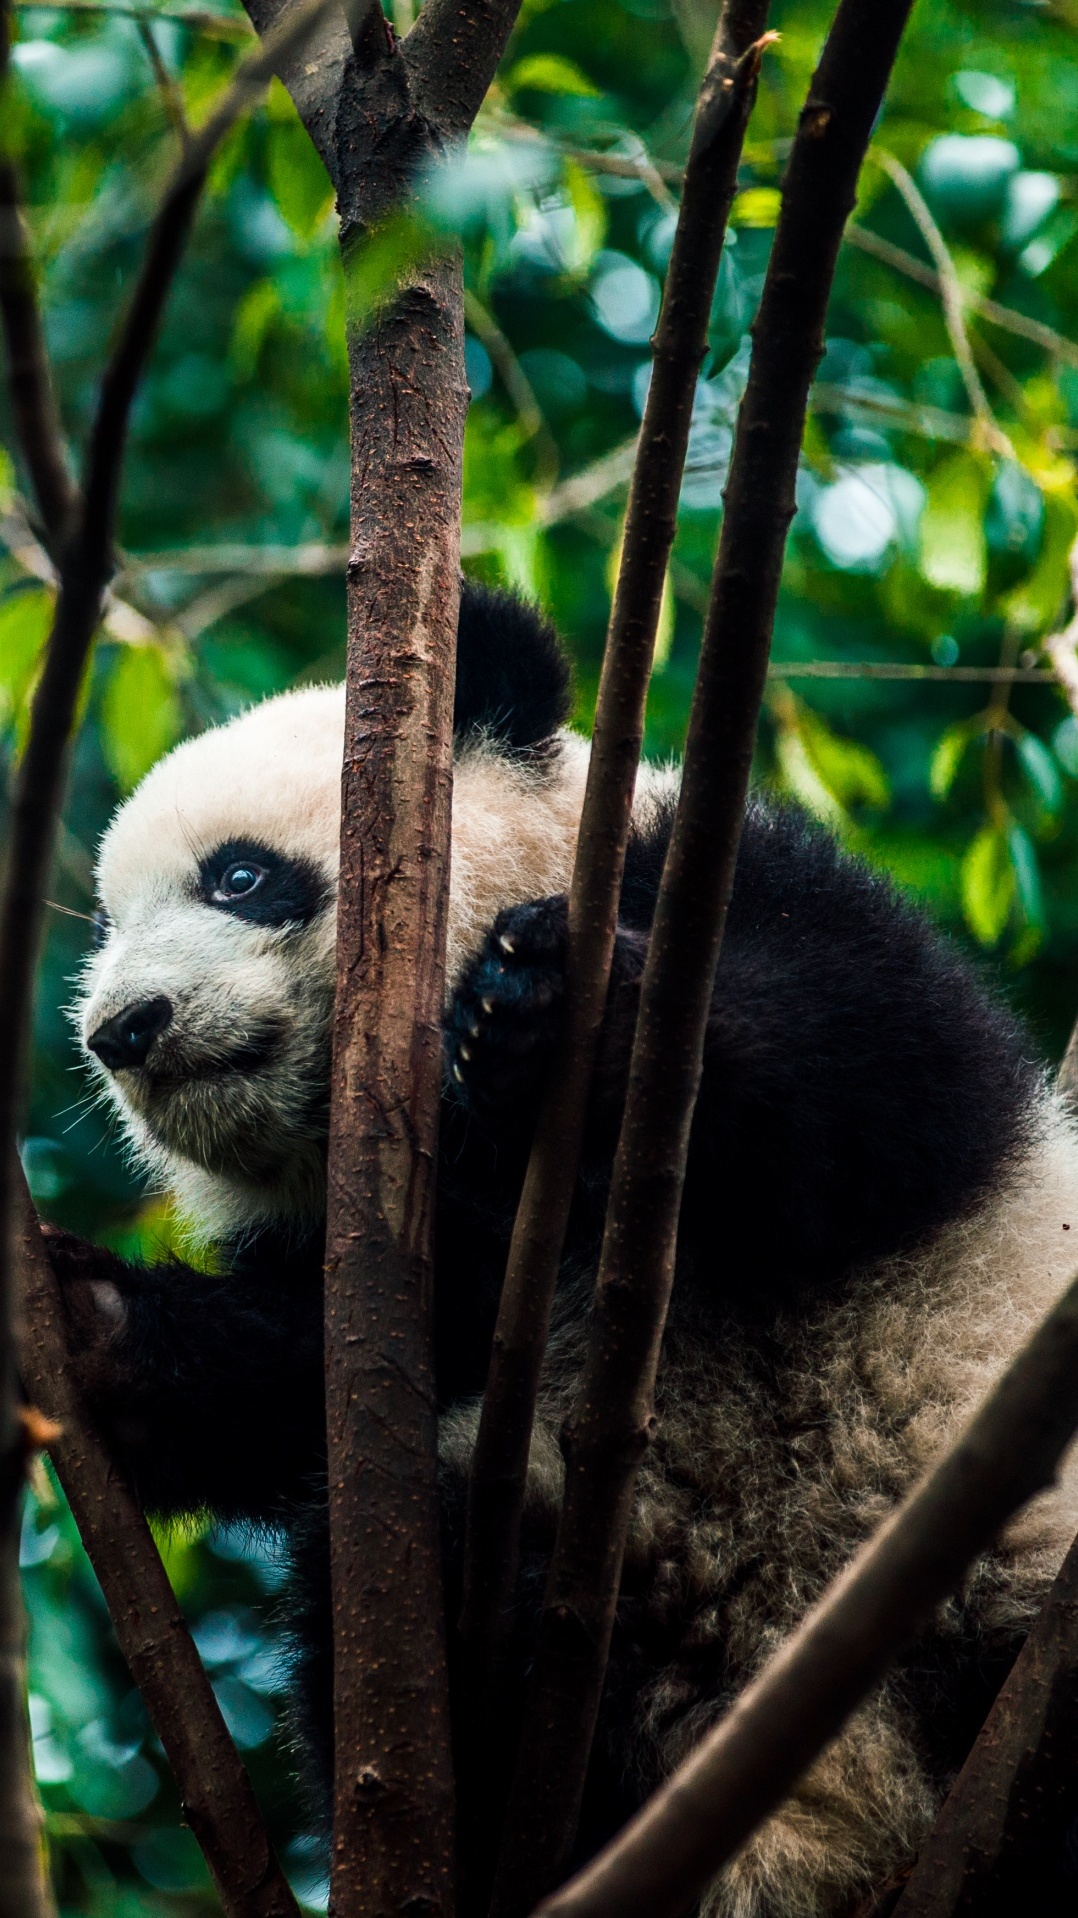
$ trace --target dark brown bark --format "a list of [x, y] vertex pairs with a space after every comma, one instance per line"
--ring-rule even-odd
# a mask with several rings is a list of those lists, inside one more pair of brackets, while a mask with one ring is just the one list
[[249, 1777], [227, 1731], [220, 1710], [147, 1525], [130, 1488], [80, 1407], [68, 1373], [63, 1302], [22, 1176], [16, 1171], [17, 1211], [13, 1245], [19, 1301], [19, 1360], [24, 1389], [34, 1406], [60, 1427], [60, 1436], [49, 1442], [50, 1455], [105, 1597], [121, 1648], [177, 1780], [185, 1818], [202, 1848], [228, 1918], [298, 1918], [298, 1908], [265, 1831]]
[[[644, 714], [666, 568], [676, 528], [678, 499], [699, 369], [705, 355], [711, 306], [744, 135], [753, 103], [768, 0], [733, 0], [724, 8], [698, 103], [679, 216], [653, 349], [652, 375], [629, 498], [623, 547], [599, 687], [589, 772], [570, 894], [567, 1017], [556, 1069], [540, 1115], [513, 1233], [471, 1477], [461, 1634], [477, 1740], [491, 1747], [491, 1710], [498, 1698], [516, 1578], [529, 1446], [549, 1321], [581, 1148], [585, 1111], [608, 986]], [[505, 1763], [494, 1737], [491, 1763]]]
[[949, 1918], [962, 1912], [978, 1918], [1005, 1918], [1022, 1910], [1050, 1912], [1066, 1889], [1062, 1881], [1067, 1836], [1078, 1812], [1078, 1542], [1072, 1546], [1040, 1614], [995, 1703], [893, 1913], [893, 1918]]
[[637, 1471], [654, 1431], [653, 1388], [674, 1269], [677, 1221], [712, 990], [735, 866], [809, 390], [822, 350], [827, 301], [845, 219], [854, 203], [858, 172], [909, 10], [910, 0], [841, 0], [802, 114], [784, 183], [783, 203], [758, 316], [747, 391], [739, 417], [715, 572], [689, 726], [681, 794], [660, 891], [644, 977], [625, 1109], [610, 1192], [587, 1362], [563, 1439], [567, 1462], [565, 1502], [548, 1585], [495, 1897], [496, 1918], [518, 1918], [565, 1865], [575, 1830], [606, 1667]]
[[326, 1333], [331, 1553], [334, 1623], [336, 1789], [332, 1908], [343, 1913], [452, 1909], [453, 1808], [436, 1477], [432, 1239], [448, 870], [454, 642], [459, 585], [459, 492], [466, 391], [459, 268], [446, 261], [412, 285], [374, 329], [351, 342], [354, 464], [347, 693], [326, 1268]]
[[[463, 296], [459, 259], [448, 253], [417, 272], [369, 326], [350, 321], [352, 501], [337, 977], [327, 1202], [326, 1337], [336, 1773], [331, 1907], [339, 1916], [407, 1909], [447, 1914], [453, 1907], [453, 1805], [436, 1478], [432, 1238], [444, 977], [462, 443], [467, 396], [463, 359]], [[420, 172], [464, 135], [488, 87], [516, 14], [515, 0], [431, 0], [406, 41], [373, 32], [371, 10], [356, 7], [352, 22], [364, 61], [326, 54], [323, 88], [311, 93], [295, 75], [286, 82], [337, 187], [347, 274], [355, 246], [415, 191]]]
[[540, 1906], [537, 1918], [679, 1918], [755, 1827], [773, 1810], [884, 1671], [892, 1656], [958, 1582], [969, 1565], [1022, 1505], [1051, 1482], [1061, 1456], [1078, 1424], [1078, 1285], [1075, 1281], [1024, 1348], [955, 1445], [862, 1551], [695, 1752], [594, 1862]]

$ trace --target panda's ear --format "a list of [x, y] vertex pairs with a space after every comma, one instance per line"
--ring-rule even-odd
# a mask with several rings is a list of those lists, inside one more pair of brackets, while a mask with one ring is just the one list
[[570, 667], [556, 632], [536, 608], [508, 593], [493, 590], [466, 579], [461, 588], [455, 692], [454, 731], [458, 741], [481, 734], [498, 741], [508, 753], [524, 752], [548, 740], [567, 719], [572, 704]]

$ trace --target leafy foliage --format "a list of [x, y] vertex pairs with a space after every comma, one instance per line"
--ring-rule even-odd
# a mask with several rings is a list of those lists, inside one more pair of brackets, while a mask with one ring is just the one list
[[[525, 0], [519, 28], [466, 156], [426, 183], [421, 205], [369, 237], [344, 284], [328, 181], [279, 86], [218, 156], [137, 414], [122, 511], [126, 562], [88, 696], [53, 890], [74, 915], [91, 911], [93, 848], [110, 810], [172, 741], [288, 684], [342, 671], [348, 482], [344, 311], [369, 312], [428, 247], [463, 241], [469, 291], [468, 371], [473, 394], [465, 464], [465, 565], [548, 601], [575, 651], [579, 723], [590, 718], [625, 498], [626, 448], [638, 426], [694, 91], [713, 27], [714, 0]], [[804, 456], [776, 631], [775, 658], [982, 666], [1031, 662], [1068, 609], [1068, 556], [1078, 528], [1078, 245], [1075, 16], [1069, 2], [1037, 12], [1007, 0], [929, 0], [916, 13], [875, 142], [915, 176], [963, 287], [971, 352], [997, 425], [990, 437], [975, 417], [914, 213], [881, 164], [866, 165], [855, 222], [887, 245], [843, 249]], [[857, 679], [772, 681], [759, 748], [758, 777], [815, 811], [976, 947], [1030, 1014], [1047, 1054], [1060, 1050], [1078, 1001], [1078, 730], [1054, 687]], [[158, 85], [139, 24], [128, 15], [23, 7], [5, 116], [25, 177], [65, 423], [75, 445], [85, 437], [99, 369], [175, 142], [176, 102], [196, 121], [248, 36], [242, 14], [205, 20], [188, 0], [149, 28], [171, 87]], [[161, 1759], [113, 1650], [97, 1592], [60, 1499], [43, 1477], [26, 1519], [36, 1747], [66, 1912], [194, 1912], [213, 1901]], [[823, 0], [775, 0], [782, 41], [767, 57], [713, 311], [710, 356], [702, 372], [648, 722], [648, 751], [676, 752], [682, 738], [748, 340], [779, 204], [781, 158], [827, 22]], [[131, 1251], [167, 1246], [172, 1226], [119, 1153], [107, 1114], [85, 1096], [63, 1011], [90, 930], [81, 918], [55, 915], [40, 993], [27, 1169], [46, 1213]], [[320, 1862], [272, 1735], [281, 1673], [268, 1620], [277, 1568], [270, 1544], [190, 1536], [170, 1541], [170, 1563], [300, 1889], [317, 1905]], [[0, 718], [8, 764], [17, 752], [51, 601], [17, 505], [20, 474], [1, 459]], [[977, 309], [983, 297], [1019, 316], [1008, 323]], [[413, 0], [393, 0], [397, 30], [407, 30]]]

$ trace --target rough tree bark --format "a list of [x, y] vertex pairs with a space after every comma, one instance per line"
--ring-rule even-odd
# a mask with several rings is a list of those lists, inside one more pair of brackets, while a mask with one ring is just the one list
[[[463, 295], [459, 255], [451, 249], [416, 272], [369, 324], [350, 320], [352, 520], [348, 581], [348, 663], [326, 1252], [326, 1337], [336, 1774], [331, 1906], [339, 1916], [407, 1909], [446, 1914], [453, 1909], [453, 1803], [437, 1500], [432, 1321], [432, 1226], [441, 1054], [462, 443], [467, 396], [463, 359]], [[486, 93], [517, 12], [517, 0], [429, 0], [411, 33], [399, 43], [377, 5], [358, 3], [347, 12], [351, 47], [329, 34], [311, 73], [281, 70], [337, 189], [346, 272], [361, 242], [415, 192], [421, 170], [459, 148]], [[274, 8], [252, 0], [251, 17], [262, 26]]]
[[67, 1371], [64, 1305], [24, 1182], [15, 1169], [17, 1218], [12, 1241], [19, 1294], [19, 1357], [22, 1382], [31, 1401], [60, 1429], [48, 1442], [49, 1452], [107, 1603], [121, 1649], [173, 1770], [185, 1819], [202, 1848], [228, 1918], [298, 1918], [298, 1908], [267, 1836], [247, 1772], [234, 1746], [154, 1542], [134, 1496], [78, 1402]]
[[608, 1205], [587, 1361], [562, 1441], [567, 1463], [565, 1499], [546, 1596], [495, 1893], [495, 1918], [518, 1918], [533, 1904], [536, 1887], [555, 1882], [572, 1846], [605, 1673], [636, 1476], [654, 1429], [654, 1381], [674, 1270], [677, 1223], [712, 990], [733, 878], [810, 385], [823, 350], [826, 308], [843, 228], [855, 200], [858, 173], [909, 11], [910, 0], [842, 0], [805, 102], [784, 183], [782, 208], [753, 337], [753, 358], [736, 433], [720, 540], [688, 732], [681, 793], [649, 945], [625, 1108]]
[[644, 714], [665, 575], [676, 526], [678, 501], [698, 375], [706, 350], [711, 306], [744, 135], [752, 108], [769, 0], [727, 0], [698, 101], [679, 214], [652, 356], [652, 374], [629, 497], [621, 558], [598, 695], [587, 784], [569, 899], [569, 946], [566, 1024], [551, 1085], [540, 1114], [510, 1247], [470, 1485], [461, 1633], [476, 1743], [491, 1745], [491, 1763], [505, 1764], [493, 1727], [516, 1579], [529, 1446], [548, 1326], [580, 1154], [588, 1093], [608, 987]]
[[859, 1554], [692, 1755], [603, 1853], [537, 1910], [536, 1918], [678, 1918], [827, 1744], [885, 1669], [891, 1657], [957, 1583], [971, 1562], [1022, 1505], [1050, 1484], [1064, 1450], [1078, 1425], [1078, 1284], [1075, 1280], [1023, 1349], [954, 1446]]

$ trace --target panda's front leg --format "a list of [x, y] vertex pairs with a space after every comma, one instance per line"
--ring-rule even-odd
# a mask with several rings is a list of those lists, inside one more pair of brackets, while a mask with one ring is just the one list
[[65, 1232], [45, 1227], [46, 1242], [63, 1297], [70, 1370], [84, 1402], [148, 1511], [168, 1518], [210, 1512], [221, 1518], [272, 1523], [305, 1495], [324, 1470], [320, 1287], [298, 1272], [294, 1281], [257, 1265], [209, 1274], [176, 1262], [141, 1268]]

